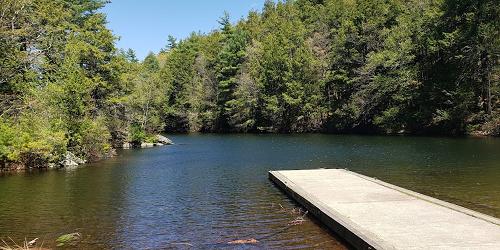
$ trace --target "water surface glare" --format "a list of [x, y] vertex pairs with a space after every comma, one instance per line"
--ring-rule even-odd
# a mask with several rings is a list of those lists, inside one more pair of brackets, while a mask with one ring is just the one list
[[[297, 225], [289, 224], [302, 214], [297, 205], [271, 184], [267, 177], [268, 170], [328, 168], [345, 168], [500, 218], [500, 138], [447, 138], [327, 135], [314, 134], [298, 135], [170, 135], [176, 145], [149, 149], [119, 151], [119, 157], [84, 166], [72, 171], [54, 171], [8, 174], [0, 177], [0, 238], [6, 239], [10, 237], [19, 242], [37, 237], [48, 247], [55, 246], [54, 240], [61, 234], [81, 232], [82, 240], [77, 247], [85, 249], [98, 249], [102, 248], [129, 249], [201, 248], [208, 249], [267, 249], [271, 248], [288, 249], [304, 248], [345, 249], [344, 245], [311, 217], [305, 216], [306, 221]], [[232, 240], [257, 238], [258, 244], [236, 245], [226, 244]]]

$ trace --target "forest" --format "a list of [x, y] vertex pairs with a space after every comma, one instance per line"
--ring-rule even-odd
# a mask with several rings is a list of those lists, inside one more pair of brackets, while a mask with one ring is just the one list
[[135, 144], [153, 140], [156, 133], [201, 132], [301, 133], [306, 132], [339, 133], [440, 135], [500, 135], [500, 6], [496, 0], [310, 0], [266, 1], [262, 10], [252, 12], [234, 24], [226, 13], [219, 20], [219, 28], [206, 33], [194, 32], [186, 38], [165, 37], [165, 47], [157, 54], [151, 53], [143, 60], [138, 60], [133, 50], [118, 49], [115, 44], [118, 38], [106, 26], [106, 16], [99, 11], [107, 2], [102, 0], [0, 0], [0, 168], [13, 163], [36, 169], [58, 163], [67, 151], [91, 162], [108, 156], [126, 142]]

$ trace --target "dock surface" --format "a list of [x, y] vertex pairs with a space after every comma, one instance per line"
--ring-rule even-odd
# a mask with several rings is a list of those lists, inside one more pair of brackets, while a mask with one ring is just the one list
[[343, 169], [319, 169], [315, 170], [297, 170], [269, 171], [269, 178], [286, 193], [303, 206], [330, 229], [357, 249], [500, 249], [500, 220], [490, 216], [424, 195], [372, 178]]

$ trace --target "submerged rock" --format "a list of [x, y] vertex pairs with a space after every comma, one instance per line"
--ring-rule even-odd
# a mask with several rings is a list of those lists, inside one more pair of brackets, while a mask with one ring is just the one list
[[255, 244], [259, 243], [259, 241], [253, 238], [248, 238], [250, 239], [243, 239], [239, 240], [229, 241], [228, 244]]
[[170, 145], [174, 143], [169, 139], [166, 137], [161, 135], [157, 135], [157, 140], [160, 144], [165, 145]]
[[60, 247], [69, 245], [73, 246], [77, 244], [81, 239], [81, 234], [77, 232], [75, 233], [73, 233], [62, 235], [56, 239], [57, 246]]

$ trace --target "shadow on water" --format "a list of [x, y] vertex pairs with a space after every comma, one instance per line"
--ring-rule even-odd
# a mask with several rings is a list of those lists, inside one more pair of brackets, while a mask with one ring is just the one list
[[[171, 135], [176, 144], [172, 146], [140, 150], [119, 151], [120, 156], [70, 171], [56, 171], [10, 174], [0, 177], [0, 238], [11, 237], [17, 241], [38, 237], [45, 242], [44, 246], [52, 247], [57, 236], [68, 233], [81, 232], [83, 239], [79, 246], [86, 249], [103, 248], [168, 248], [287, 249], [304, 248], [345, 249], [346, 245], [308, 214], [300, 224], [289, 226], [290, 222], [297, 218], [298, 205], [289, 199], [267, 179], [268, 170], [327, 168], [345, 168], [384, 180], [393, 184], [461, 205], [496, 217], [500, 217], [500, 139], [360, 136], [346, 136], [312, 134], [304, 135]], [[236, 241], [256, 239], [259, 243], [245, 244], [229, 244]]]

